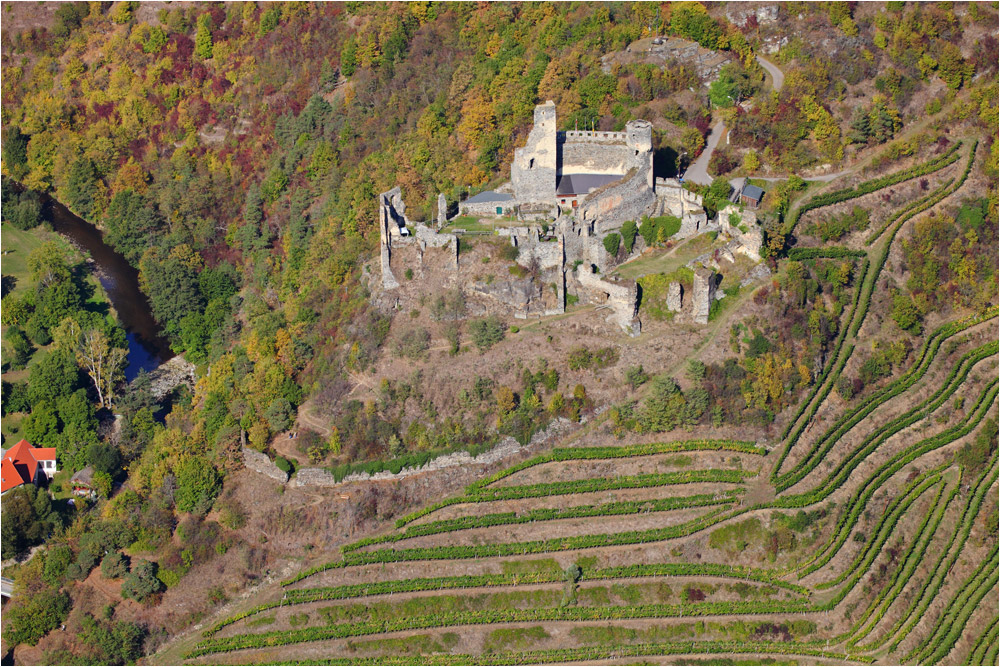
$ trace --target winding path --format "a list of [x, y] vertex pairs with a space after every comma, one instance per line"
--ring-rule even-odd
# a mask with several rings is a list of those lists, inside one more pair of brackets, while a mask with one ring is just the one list
[[[685, 180], [702, 185], [710, 185], [713, 179], [708, 172], [708, 165], [714, 152], [725, 132], [724, 124], [721, 120], [714, 125], [709, 134], [705, 149], [701, 154], [690, 166], [684, 176]], [[784, 75], [775, 65], [757, 55], [757, 60], [764, 69], [771, 75], [774, 91], [780, 90], [784, 82]], [[835, 174], [828, 177], [821, 177], [806, 180], [816, 180], [833, 179], [841, 174]], [[785, 180], [776, 178], [766, 180]]]
[[757, 54], [756, 59], [763, 69], [764, 69], [771, 75], [773, 83], [773, 90], [777, 92], [783, 87], [784, 79], [784, 74], [776, 65], [758, 55]]

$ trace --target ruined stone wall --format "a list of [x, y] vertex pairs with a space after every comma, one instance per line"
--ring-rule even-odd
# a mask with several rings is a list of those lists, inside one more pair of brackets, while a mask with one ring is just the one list
[[405, 223], [405, 205], [402, 200], [401, 190], [398, 186], [389, 191], [382, 193], [378, 196], [379, 208], [380, 254], [380, 264], [383, 289], [397, 289], [400, 285], [391, 270], [391, 262], [392, 242], [393, 238], [400, 238], [399, 222]]
[[692, 320], [698, 324], [707, 324], [711, 305], [715, 295], [715, 272], [702, 268], [694, 272], [692, 291]]
[[584, 173], [591, 174], [624, 175], [634, 164], [634, 156], [623, 140], [616, 143], [590, 142], [567, 142], [562, 145], [560, 174]]
[[701, 196], [685, 189], [678, 179], [671, 178], [658, 178], [656, 182], [656, 202], [652, 216], [672, 215], [680, 218], [682, 222], [681, 227], [675, 237], [684, 238], [703, 232], [708, 224], [708, 219], [703, 207], [703, 201]]
[[632, 281], [617, 283], [603, 280], [582, 266], [576, 272], [576, 276], [581, 286], [589, 291], [606, 294], [607, 298], [606, 305], [611, 309], [611, 314], [608, 320], [616, 324], [632, 336], [640, 333], [641, 324], [637, 318], [638, 308], [638, 289], [636, 283]]
[[[753, 211], [741, 210], [737, 205], [730, 205], [718, 212], [717, 220], [720, 230], [732, 236], [734, 240], [731, 250], [745, 255], [752, 260], [756, 262], [762, 261], [760, 250], [763, 243], [763, 230], [758, 223], [756, 215]], [[738, 216], [739, 222], [747, 231], [742, 230], [730, 223], [731, 216]]]
[[519, 251], [516, 262], [526, 268], [531, 268], [533, 264], [537, 263], [537, 268], [544, 270], [556, 268], [561, 269], [565, 260], [563, 239], [545, 241], [541, 239], [537, 229], [515, 228], [510, 230], [511, 242]]
[[447, 219], [448, 208], [447, 199], [443, 193], [439, 193], [437, 200], [437, 223], [439, 228], [444, 227], [447, 223], [448, 217]]
[[516, 149], [511, 168], [511, 178], [516, 200], [523, 202], [547, 202], [555, 198], [557, 167], [556, 105], [550, 100], [545, 104], [536, 106], [534, 113], [534, 125], [528, 136], [525, 147]]
[[602, 235], [619, 228], [625, 220], [638, 220], [653, 208], [656, 200], [652, 185], [653, 162], [651, 153], [641, 153], [635, 158], [639, 166], [631, 176], [587, 197], [578, 210], [578, 216], [585, 222], [592, 224], [596, 222], [595, 232]]
[[245, 466], [278, 482], [284, 484], [288, 479], [288, 474], [277, 467], [266, 454], [243, 446], [242, 451]]

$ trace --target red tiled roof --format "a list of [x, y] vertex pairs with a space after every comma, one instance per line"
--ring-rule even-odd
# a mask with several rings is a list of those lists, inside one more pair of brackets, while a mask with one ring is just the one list
[[[47, 455], [50, 450], [54, 454], [55, 448], [44, 448], [38, 451], [25, 440], [21, 440], [12, 448], [6, 452], [3, 458], [2, 491], [4, 492], [19, 485], [32, 482], [38, 467], [38, 459], [35, 454], [44, 451]], [[45, 459], [55, 459], [54, 455], [41, 457]]]
[[0, 493], [4, 493], [11, 489], [21, 485], [31, 480], [24, 480], [17, 468], [8, 458], [4, 457], [0, 466]]
[[40, 461], [49, 460], [55, 461], [57, 457], [56, 452], [56, 448], [52, 447], [46, 448], [36, 447], [32, 450], [35, 458]]

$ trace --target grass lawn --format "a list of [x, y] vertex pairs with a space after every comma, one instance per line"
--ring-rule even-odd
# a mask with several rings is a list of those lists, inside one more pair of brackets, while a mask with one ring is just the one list
[[472, 231], [493, 231], [493, 225], [488, 223], [482, 223], [478, 217], [465, 215], [454, 218], [442, 231], [444, 233], [452, 233], [457, 230]]
[[[28, 289], [30, 281], [30, 271], [27, 265], [27, 259], [31, 252], [45, 243], [54, 240], [59, 243], [66, 250], [72, 250], [71, 246], [59, 235], [41, 226], [26, 231], [20, 230], [8, 224], [1, 224], [0, 229], [0, 240], [4, 254], [2, 258], [2, 276], [13, 276], [17, 281], [12, 294], [19, 294]], [[74, 260], [78, 255], [73, 251]]]
[[3, 444], [4, 448], [9, 448], [18, 442], [22, 437], [21, 424], [26, 414], [24, 413], [9, 413], [2, 419], [2, 426]]
[[[70, 485], [70, 479], [74, 472], [70, 470], [60, 470], [53, 478], [49, 488], [52, 495], [55, 500], [64, 500], [72, 497], [72, 489]], [[60, 490], [56, 492], [57, 485]]]
[[670, 273], [683, 266], [693, 259], [711, 248], [714, 241], [704, 234], [679, 242], [680, 244], [669, 250], [656, 250], [643, 256], [619, 266], [613, 273], [623, 278], [634, 280], [645, 275], [659, 273]]

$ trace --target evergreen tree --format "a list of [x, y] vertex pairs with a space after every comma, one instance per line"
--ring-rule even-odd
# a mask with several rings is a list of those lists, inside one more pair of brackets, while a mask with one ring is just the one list
[[211, 15], [206, 13], [199, 16], [197, 20], [197, 31], [195, 41], [195, 52], [198, 57], [206, 60], [212, 58], [213, 52]]
[[89, 158], [83, 157], [76, 160], [71, 167], [66, 187], [65, 198], [67, 205], [82, 217], [88, 218], [94, 213], [94, 209], [97, 181], [98, 177], [93, 163]]

